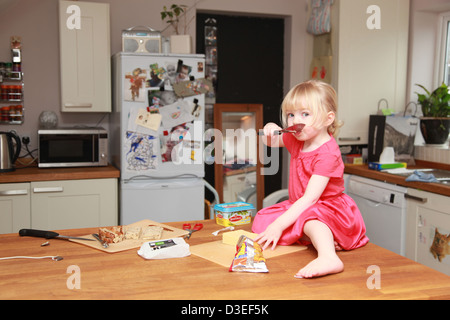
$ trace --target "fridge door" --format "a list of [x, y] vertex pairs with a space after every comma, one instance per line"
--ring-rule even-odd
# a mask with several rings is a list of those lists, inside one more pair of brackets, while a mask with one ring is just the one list
[[121, 199], [120, 224], [125, 225], [133, 223], [141, 220], [148, 219], [161, 223], [179, 221], [204, 220], [204, 184], [202, 179], [194, 178], [192, 179], [177, 179], [155, 180], [134, 180], [131, 182], [121, 182]]
[[202, 79], [204, 75], [204, 60], [203, 55], [181, 55], [141, 54], [120, 53], [114, 56], [116, 91], [116, 112], [120, 112], [120, 144], [119, 148], [121, 176], [122, 180], [128, 180], [138, 176], [161, 178], [186, 176], [197, 177], [204, 177], [203, 149], [204, 114], [204, 94], [181, 97], [174, 92], [175, 84], [186, 83], [191, 79]]

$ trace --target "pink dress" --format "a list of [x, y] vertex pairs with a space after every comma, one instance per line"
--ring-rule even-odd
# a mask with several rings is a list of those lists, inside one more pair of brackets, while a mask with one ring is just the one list
[[301, 152], [304, 142], [298, 141], [292, 134], [284, 134], [282, 139], [291, 155], [289, 183], [289, 199], [280, 203], [261, 209], [255, 217], [252, 227], [253, 233], [261, 233], [278, 217], [284, 213], [296, 200], [303, 196], [310, 178], [314, 174], [330, 177], [329, 182], [318, 201], [303, 212], [293, 225], [284, 230], [278, 244], [283, 245], [289, 245], [298, 241], [303, 235], [304, 224], [309, 220], [318, 220], [326, 224], [333, 233], [335, 241], [345, 250], [351, 250], [365, 245], [369, 240], [365, 234], [366, 230], [361, 214], [353, 199], [344, 193], [344, 183], [343, 176], [344, 166], [339, 148], [333, 137], [317, 149], [310, 152]]

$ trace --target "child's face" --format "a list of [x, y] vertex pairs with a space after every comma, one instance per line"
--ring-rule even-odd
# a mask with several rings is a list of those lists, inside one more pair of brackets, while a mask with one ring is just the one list
[[296, 124], [304, 124], [305, 126], [301, 132], [297, 133], [293, 133], [294, 137], [301, 141], [309, 140], [313, 138], [318, 135], [321, 131], [325, 130], [326, 132], [327, 127], [323, 125], [318, 126], [313, 123], [314, 119], [312, 111], [306, 108], [301, 108], [303, 109], [291, 110], [287, 112], [287, 125], [292, 126]]

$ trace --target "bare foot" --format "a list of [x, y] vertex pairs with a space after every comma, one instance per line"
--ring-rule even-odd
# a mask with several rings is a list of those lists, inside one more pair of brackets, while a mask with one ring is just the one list
[[295, 276], [297, 278], [311, 278], [316, 277], [342, 272], [344, 268], [342, 261], [337, 256], [331, 257], [319, 257], [312, 261], [299, 271]]

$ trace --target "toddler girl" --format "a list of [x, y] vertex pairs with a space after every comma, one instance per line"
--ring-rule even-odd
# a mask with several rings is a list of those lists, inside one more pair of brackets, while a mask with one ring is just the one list
[[336, 91], [329, 85], [319, 81], [307, 81], [292, 88], [283, 101], [281, 109], [283, 127], [298, 124], [306, 124], [300, 133], [285, 133], [281, 135], [274, 135], [274, 131], [282, 129], [274, 123], [267, 123], [264, 128], [264, 143], [272, 147], [286, 147], [291, 155], [289, 175], [289, 199], [259, 211], [254, 219], [252, 230], [259, 235], [254, 239], [265, 249], [271, 245], [273, 250], [278, 245], [289, 245], [298, 241], [304, 244], [313, 244], [319, 256], [297, 272], [295, 277], [308, 278], [341, 272], [345, 268], [335, 250], [349, 250], [364, 246], [369, 240], [365, 235], [365, 227], [361, 214], [354, 201], [344, 193], [344, 184], [343, 175], [344, 167], [339, 148], [333, 136], [338, 127], [336, 119], [337, 105]]

